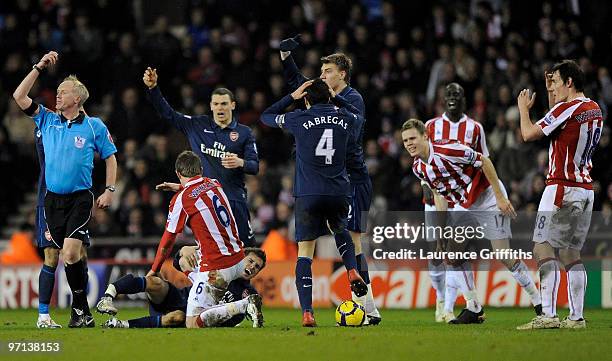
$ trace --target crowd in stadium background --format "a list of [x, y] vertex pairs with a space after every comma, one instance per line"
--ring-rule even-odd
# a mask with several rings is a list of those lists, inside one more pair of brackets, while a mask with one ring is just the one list
[[[32, 121], [18, 109], [10, 95], [28, 70], [46, 51], [55, 50], [61, 55], [58, 66], [42, 76], [31, 94], [41, 104], [54, 108], [56, 86], [69, 72], [77, 75], [88, 87], [92, 96], [85, 106], [87, 113], [103, 118], [117, 143], [119, 167], [117, 193], [110, 211], [96, 210], [90, 229], [93, 236], [156, 236], [162, 234], [170, 195], [155, 191], [153, 186], [164, 181], [175, 181], [174, 160], [177, 153], [188, 148], [183, 136], [158, 117], [145, 97], [142, 75], [147, 66], [157, 67], [161, 89], [175, 109], [186, 114], [206, 114], [211, 91], [222, 84], [236, 93], [238, 121], [253, 128], [261, 160], [259, 174], [246, 179], [253, 227], [260, 234], [292, 223], [292, 139], [281, 131], [264, 126], [258, 121], [261, 111], [287, 93], [278, 48], [281, 39], [301, 33], [304, 43], [293, 55], [306, 77], [318, 77], [321, 56], [340, 51], [350, 55], [355, 65], [350, 84], [364, 95], [367, 119], [364, 149], [374, 188], [373, 210], [422, 210], [421, 187], [411, 170], [412, 160], [403, 149], [398, 129], [407, 118], [429, 119], [443, 112], [443, 85], [458, 81], [466, 90], [468, 114], [484, 125], [489, 150], [516, 210], [536, 209], [544, 187], [547, 159], [547, 141], [522, 143], [516, 97], [522, 88], [534, 89], [538, 95], [534, 115], [543, 116], [547, 105], [544, 72], [555, 61], [566, 58], [577, 59], [587, 76], [586, 95], [599, 103], [606, 116], [612, 103], [612, 37], [609, 31], [599, 32], [609, 10], [604, 1], [532, 1], [528, 2], [490, 1], [438, 1], [435, 5], [400, 1], [305, 1], [190, 0], [171, 2], [176, 11], [149, 13], [141, 1], [118, 1], [20, 0], [0, 6], [0, 120], [0, 169], [3, 200], [0, 205], [0, 227], [6, 226], [8, 216], [24, 199], [24, 193], [35, 191], [38, 171]], [[606, 166], [610, 158], [610, 131], [606, 125], [593, 161], [594, 165], [595, 210], [610, 210], [612, 202], [612, 168]], [[104, 172], [95, 173], [94, 184], [104, 187]]]

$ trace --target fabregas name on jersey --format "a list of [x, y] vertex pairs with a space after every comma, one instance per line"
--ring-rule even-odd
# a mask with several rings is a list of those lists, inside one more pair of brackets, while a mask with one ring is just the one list
[[314, 117], [312, 121], [308, 121], [303, 123], [302, 126], [307, 130], [316, 125], [325, 124], [332, 124], [342, 126], [345, 130], [347, 129], [347, 125], [344, 120], [345, 119], [340, 118], [337, 116], [327, 115], [329, 116], [318, 117]]

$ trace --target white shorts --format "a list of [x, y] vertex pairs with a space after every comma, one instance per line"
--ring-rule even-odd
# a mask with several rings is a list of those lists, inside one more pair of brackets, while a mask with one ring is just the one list
[[[449, 212], [449, 222], [453, 227], [462, 226], [482, 227], [485, 238], [492, 241], [497, 240], [509, 239], [512, 237], [511, 228], [511, 219], [503, 215], [497, 206], [496, 198], [492, 187], [490, 186], [482, 192], [482, 193], [471, 206], [467, 209], [457, 205]], [[502, 182], [499, 182], [502, 192], [507, 198], [507, 193]]]
[[553, 248], [565, 249], [569, 248], [579, 250], [583, 247], [589, 228], [591, 219], [594, 197], [594, 191], [580, 187], [573, 187], [554, 184], [546, 186], [539, 205], [534, 232], [533, 240], [537, 243], [549, 242]]
[[[425, 214], [424, 218], [425, 222], [424, 223], [426, 227], [429, 226], [434, 226], [435, 224], [435, 219], [434, 217], [436, 213], [436, 209], [435, 205], [424, 204], [424, 208]], [[426, 234], [426, 241], [429, 242], [434, 242], [437, 240], [434, 236], [433, 232], [425, 232]]]
[[[186, 316], [196, 316], [208, 309], [217, 305], [221, 300], [227, 289], [227, 285], [232, 281], [240, 277], [244, 269], [244, 259], [235, 265], [225, 269], [217, 270], [217, 276], [216, 281], [208, 279], [211, 271], [201, 272], [193, 272], [188, 275], [192, 282], [192, 286], [189, 295], [186, 312]], [[225, 283], [225, 288], [215, 287], [214, 283], [219, 284]]]

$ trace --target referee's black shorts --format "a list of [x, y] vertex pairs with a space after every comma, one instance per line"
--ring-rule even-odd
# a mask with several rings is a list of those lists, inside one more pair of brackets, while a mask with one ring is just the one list
[[88, 224], [91, 217], [91, 213], [94, 202], [94, 194], [89, 190], [83, 190], [68, 194], [58, 194], [48, 191], [47, 192], [44, 203], [45, 209], [45, 218], [52, 240], [53, 246], [61, 250], [65, 238], [72, 238], [81, 240], [85, 246], [89, 246]]

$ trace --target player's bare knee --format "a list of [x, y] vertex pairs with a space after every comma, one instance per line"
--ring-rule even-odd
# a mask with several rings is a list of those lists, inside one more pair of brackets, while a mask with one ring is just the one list
[[186, 320], [185, 314], [183, 311], [177, 310], [162, 316], [161, 322], [163, 327], [180, 327], [184, 325]]
[[55, 248], [49, 247], [48, 247], [44, 249], [44, 258], [45, 256], [44, 263], [45, 265], [53, 268], [57, 267], [59, 259], [59, 254], [60, 250]]
[[64, 249], [62, 253], [63, 258], [66, 263], [71, 264], [77, 263], [80, 259], [80, 253], [78, 250], [72, 249]]

